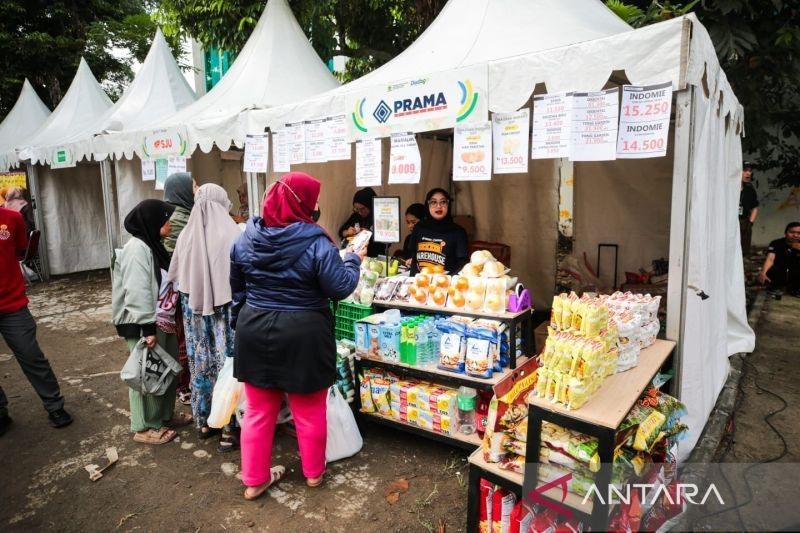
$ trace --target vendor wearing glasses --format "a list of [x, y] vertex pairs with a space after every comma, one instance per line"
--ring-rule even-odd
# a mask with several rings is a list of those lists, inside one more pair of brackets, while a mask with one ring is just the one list
[[425, 203], [427, 210], [426, 217], [416, 224], [410, 238], [409, 249], [413, 252], [411, 268], [412, 276], [425, 267], [433, 269], [442, 266], [447, 273], [455, 274], [467, 263], [469, 258], [467, 233], [464, 228], [453, 222], [452, 215], [450, 210], [451, 200], [449, 193], [442, 188], [435, 188], [427, 193]]
[[[363, 230], [368, 230], [372, 231], [373, 225], [373, 216], [372, 211], [373, 199], [376, 195], [375, 191], [371, 188], [367, 187], [356, 192], [353, 198], [353, 212], [351, 215], [338, 230], [338, 234], [340, 238], [349, 240]], [[367, 252], [368, 257], [375, 257], [384, 252], [384, 247], [370, 239]]]

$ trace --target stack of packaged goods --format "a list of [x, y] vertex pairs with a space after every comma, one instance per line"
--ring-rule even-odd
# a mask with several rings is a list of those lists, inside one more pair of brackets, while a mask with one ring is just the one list
[[564, 294], [554, 297], [551, 315], [551, 321], [545, 346], [540, 358], [541, 366], [536, 391], [537, 396], [565, 405], [569, 409], [579, 409], [600, 386], [607, 376], [616, 371], [618, 354], [616, 326], [610, 322], [608, 309], [599, 298], [579, 297], [573, 293], [568, 296]]
[[526, 501], [518, 500], [514, 493], [494, 484], [487, 480], [481, 479], [480, 484], [478, 516], [480, 533], [579, 533], [584, 531], [583, 523], [573, 518], [562, 517], [550, 509], [530, 504]]
[[355, 371], [354, 367], [355, 343], [347, 340], [339, 340], [336, 346], [337, 350], [336, 365], [336, 379], [335, 384], [348, 403], [352, 403], [355, 395], [354, 380]]
[[500, 468], [524, 474], [525, 455], [528, 425], [528, 407], [526, 401], [528, 393], [534, 388], [537, 381], [537, 371], [534, 371], [516, 382], [509, 391], [498, 398], [492, 398], [489, 407], [488, 417], [482, 444], [483, 456], [485, 461], [489, 463], [498, 463]]
[[[509, 332], [505, 323], [487, 319], [476, 319], [461, 316], [403, 315], [395, 310], [370, 316], [355, 323], [356, 355], [363, 357], [428, 369], [436, 368], [486, 379], [492, 378], [494, 372], [501, 372], [509, 366]], [[521, 357], [524, 352], [521, 324], [516, 330], [516, 356]]]
[[611, 321], [617, 326], [619, 356], [617, 368], [618, 373], [637, 366], [640, 352], [654, 343], [660, 330], [660, 324], [657, 316], [661, 297], [639, 294], [617, 292], [609, 296], [601, 295], [600, 299], [607, 306]]
[[360, 378], [361, 411], [367, 413], [376, 413], [400, 422], [450, 436], [457, 435], [457, 390], [438, 385], [414, 380], [402, 380], [392, 374], [376, 369], [367, 369]]

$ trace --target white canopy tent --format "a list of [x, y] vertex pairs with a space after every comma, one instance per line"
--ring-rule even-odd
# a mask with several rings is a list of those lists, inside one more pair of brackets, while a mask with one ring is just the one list
[[[689, 409], [690, 437], [680, 445], [680, 458], [686, 458], [696, 442], [727, 376], [729, 355], [753, 350], [754, 337], [746, 318], [743, 271], [736, 216], [744, 113], [721, 69], [708, 33], [693, 14], [633, 31], [618, 20], [599, 1], [563, 2], [552, 0], [493, 2], [486, 0], [451, 0], [431, 27], [407, 51], [366, 77], [314, 98], [286, 106], [243, 113], [239, 118], [238, 135], [325, 115], [347, 112], [347, 96], [385, 85], [436, 74], [471, 65], [484, 65], [488, 72], [488, 109], [492, 112], [511, 112], [529, 104], [533, 92], [593, 91], [626, 83], [645, 85], [671, 81], [675, 95], [675, 115], [667, 158], [575, 164], [575, 250], [592, 253], [611, 231], [630, 254], [620, 268], [648, 265], [641, 261], [670, 256], [667, 337], [679, 343], [675, 355], [677, 390]], [[512, 269], [532, 286], [538, 306], [549, 304], [555, 275], [559, 176], [571, 164], [560, 160], [532, 160], [528, 174], [494, 176], [493, 182], [461, 182], [454, 184], [457, 213], [475, 216], [478, 239], [503, 241], [512, 247]], [[320, 176], [325, 184], [320, 202], [334, 216], [322, 220], [333, 229], [349, 210], [349, 195], [354, 189], [354, 164], [326, 164], [297, 167]], [[425, 191], [417, 187], [383, 186], [380, 194], [403, 196], [403, 205], [419, 200]], [[447, 182], [447, 176], [426, 174], [424, 152], [422, 183]]]
[[[33, 162], [27, 166], [32, 196], [38, 199], [36, 213], [38, 226], [42, 232], [42, 259], [45, 272], [59, 274], [108, 267], [108, 256], [105, 252], [106, 240], [102, 227], [91, 214], [103, 205], [99, 174], [91, 166], [81, 165], [57, 171]], [[112, 103], [93, 75], [87, 63], [82, 57], [72, 83], [61, 101], [45, 123], [30, 137], [23, 140], [25, 144], [18, 144], [20, 161], [31, 159], [31, 148], [38, 146], [52, 146], [95, 121], [111, 107]]]
[[0, 124], [0, 170], [5, 171], [12, 167], [17, 166], [19, 161], [16, 152], [15, 147], [20, 139], [24, 139], [37, 131], [47, 119], [51, 112], [49, 108], [43, 103], [29, 81], [25, 79], [19, 96], [15, 104]]

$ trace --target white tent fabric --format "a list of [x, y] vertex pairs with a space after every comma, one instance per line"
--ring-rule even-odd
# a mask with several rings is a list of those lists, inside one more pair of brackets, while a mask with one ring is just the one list
[[[227, 150], [233, 143], [242, 148], [244, 137], [237, 134], [237, 115], [246, 108], [278, 106], [303, 99], [338, 86], [338, 82], [317, 55], [285, 0], [269, 0], [255, 29], [228, 72], [214, 88], [192, 105], [165, 119], [157, 118], [141, 130], [186, 126], [190, 144], [189, 153], [198, 147], [207, 154], [215, 143], [221, 150]], [[118, 159], [124, 157], [130, 159], [135, 152], [140, 156], [141, 131], [127, 127], [127, 131], [97, 139], [95, 151], [111, 153]]]
[[[135, 78], [117, 102], [101, 116], [80, 128], [74, 127], [65, 138], [52, 139], [52, 145], [38, 145], [31, 148], [30, 153], [33, 162], [51, 163], [54, 149], [58, 146], [63, 146], [72, 151], [73, 160], [77, 162], [92, 156], [92, 140], [95, 135], [107, 131], [116, 131], [124, 129], [135, 129], [160, 118], [173, 114], [196, 100], [195, 94], [182, 74], [160, 29], [155, 35], [150, 49]], [[95, 160], [105, 159], [106, 154], [95, 154]]]
[[95, 121], [113, 105], [110, 99], [95, 78], [85, 60], [81, 58], [76, 74], [68, 90], [56, 108], [39, 130], [31, 137], [24, 140], [24, 144], [17, 144], [16, 148], [21, 148], [19, 155], [21, 160], [31, 159], [33, 154], [32, 147], [47, 146], [54, 146], [66, 139], [75, 131], [79, 131]]
[[29, 81], [25, 79], [19, 96], [15, 104], [0, 124], [0, 170], [4, 171], [13, 166], [17, 166], [19, 160], [14, 148], [18, 141], [32, 135], [47, 119], [51, 112], [49, 108], [43, 103]]

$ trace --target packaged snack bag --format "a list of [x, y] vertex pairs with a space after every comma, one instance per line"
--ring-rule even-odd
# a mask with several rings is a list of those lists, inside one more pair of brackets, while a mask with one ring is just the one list
[[361, 376], [360, 381], [360, 391], [361, 407], [360, 411], [366, 413], [375, 413], [375, 408], [372, 399], [370, 379], [366, 376]]
[[531, 524], [535, 516], [530, 507], [521, 501], [518, 501], [515, 505], [512, 511], [510, 524], [508, 533], [528, 533]]
[[494, 484], [485, 479], [481, 479], [480, 484], [479, 509], [479, 529], [480, 533], [491, 533], [492, 509], [492, 505], [494, 488]]
[[549, 327], [557, 331], [561, 329], [562, 323], [562, 304], [563, 300], [562, 295], [556, 295], [553, 299], [551, 310], [550, 322]]
[[378, 413], [384, 416], [391, 417], [391, 408], [389, 396], [389, 390], [392, 383], [385, 377], [383, 378], [372, 378], [370, 381], [372, 400]]
[[495, 489], [493, 496], [492, 521], [492, 533], [506, 533], [510, 526], [511, 516], [516, 500], [515, 494], [507, 490], [499, 487]]
[[437, 322], [437, 329], [441, 332], [440, 353], [438, 368], [455, 372], [464, 372], [466, 349], [466, 324], [457, 317], [452, 317], [449, 319]]
[[483, 378], [491, 378], [493, 371], [493, 359], [492, 355], [491, 344], [489, 340], [468, 335], [466, 344], [465, 365], [465, 370], [468, 375]]
[[391, 298], [392, 301], [404, 303], [408, 302], [411, 297], [409, 289], [414, 283], [414, 278], [406, 277], [400, 277], [396, 288]]

